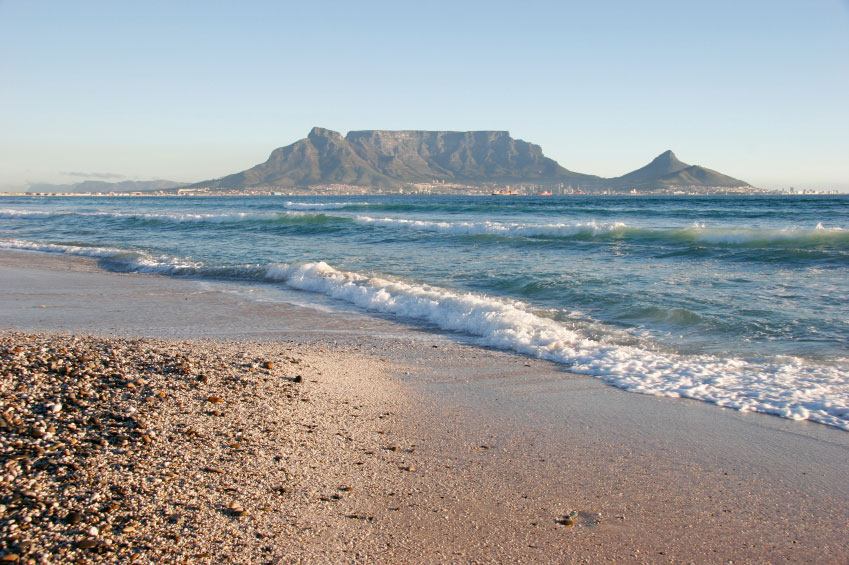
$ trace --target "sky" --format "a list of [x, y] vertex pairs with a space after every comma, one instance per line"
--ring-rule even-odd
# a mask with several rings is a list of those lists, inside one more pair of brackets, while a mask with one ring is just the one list
[[572, 171], [614, 177], [640, 167], [669, 148], [684, 162], [705, 166], [764, 188], [849, 189], [849, 0], [575, 1], [538, 2], [464, 1], [179, 1], [0, 0], [0, 190], [20, 190], [32, 183], [71, 183], [89, 179], [111, 181], [165, 179], [192, 183], [237, 172], [264, 161], [272, 150], [304, 138], [314, 125], [342, 132], [365, 129], [508, 130], [514, 137], [540, 145], [546, 155]]

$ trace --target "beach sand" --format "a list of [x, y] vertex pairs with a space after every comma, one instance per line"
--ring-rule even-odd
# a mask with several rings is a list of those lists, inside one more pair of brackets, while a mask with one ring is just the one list
[[[90, 561], [275, 563], [566, 562], [847, 562], [849, 539], [849, 433], [825, 426], [730, 410], [703, 403], [625, 393], [595, 379], [571, 374], [554, 364], [478, 347], [462, 339], [343, 309], [330, 310], [324, 300], [267, 287], [102, 272], [92, 261], [27, 253], [0, 253], [3, 411], [14, 408], [3, 432], [4, 551], [38, 562]], [[61, 372], [61, 365], [80, 366], [94, 395], [53, 413], [60, 396], [83, 386]], [[54, 419], [55, 437], [36, 437]]]

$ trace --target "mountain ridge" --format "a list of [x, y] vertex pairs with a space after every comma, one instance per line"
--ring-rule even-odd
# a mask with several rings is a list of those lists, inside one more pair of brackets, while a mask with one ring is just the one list
[[659, 155], [647, 165], [618, 177], [607, 179], [612, 185], [620, 187], [643, 188], [651, 188], [685, 186], [723, 187], [727, 188], [749, 186], [746, 182], [698, 165], [690, 165], [679, 160], [671, 150], [667, 150]]
[[160, 179], [146, 181], [124, 181], [110, 182], [98, 180], [86, 180], [74, 183], [65, 184], [31, 183], [27, 189], [32, 192], [78, 192], [82, 193], [99, 192], [140, 192], [171, 189], [184, 186], [186, 183]]
[[494, 130], [466, 131], [388, 130], [354, 130], [345, 134], [315, 126], [304, 139], [273, 150], [266, 161], [238, 173], [189, 185], [190, 188], [241, 189], [261, 187], [300, 188], [336, 184], [398, 189], [413, 183], [448, 182], [467, 185], [528, 183], [543, 185], [566, 184], [596, 190], [666, 189], [678, 186], [749, 187], [748, 183], [707, 168], [682, 162], [670, 149], [662, 153], [647, 165], [620, 177], [606, 178], [572, 171], [544, 155], [540, 146], [510, 136], [509, 132]]

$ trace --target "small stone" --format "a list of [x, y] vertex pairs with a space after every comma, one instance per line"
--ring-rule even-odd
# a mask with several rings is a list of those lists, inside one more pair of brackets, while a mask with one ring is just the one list
[[98, 528], [95, 526], [93, 526], [89, 528], [87, 532], [89, 536], [94, 537], [98, 536], [100, 532]]
[[572, 511], [567, 515], [563, 516], [560, 520], [556, 520], [558, 524], [569, 527], [574, 526], [575, 522], [574, 523], [574, 518], [578, 515], [578, 511]]
[[20, 557], [18, 554], [13, 553], [9, 553], [0, 558], [0, 561], [5, 562], [15, 562], [19, 561]]
[[96, 548], [99, 544], [98, 540], [91, 538], [87, 538], [78, 542], [77, 545], [80, 549], [91, 549]]
[[157, 397], [161, 399], [163, 399], [167, 397], [167, 395], [165, 391], [161, 391], [157, 393]]
[[274, 363], [271, 361], [267, 361], [264, 363], [264, 367], [269, 370], [273, 369], [274, 367]]
[[227, 505], [227, 509], [234, 515], [238, 517], [242, 516], [246, 514], [246, 510], [242, 504], [236, 501], [232, 501]]
[[301, 383], [303, 380], [302, 376], [300, 375], [296, 375], [293, 380], [293, 382], [297, 383]]
[[212, 395], [214, 396], [209, 396], [207, 399], [208, 402], [213, 403], [219, 403], [223, 402], [223, 399], [217, 396]]
[[77, 511], [70, 511], [66, 517], [66, 521], [71, 524], [77, 524], [82, 522], [83, 518], [82, 514]]

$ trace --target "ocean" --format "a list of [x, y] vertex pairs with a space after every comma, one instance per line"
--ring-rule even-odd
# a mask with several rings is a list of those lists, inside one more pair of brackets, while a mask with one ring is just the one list
[[849, 430], [849, 195], [669, 197], [627, 196], [398, 196], [330, 197], [0, 197], [0, 248], [95, 257], [105, 270], [276, 286], [319, 297], [327, 307], [370, 312], [488, 346], [557, 362], [570, 372], [594, 376], [618, 388], [646, 394], [697, 399], [736, 409], [768, 413], [795, 420], [807, 420]]

